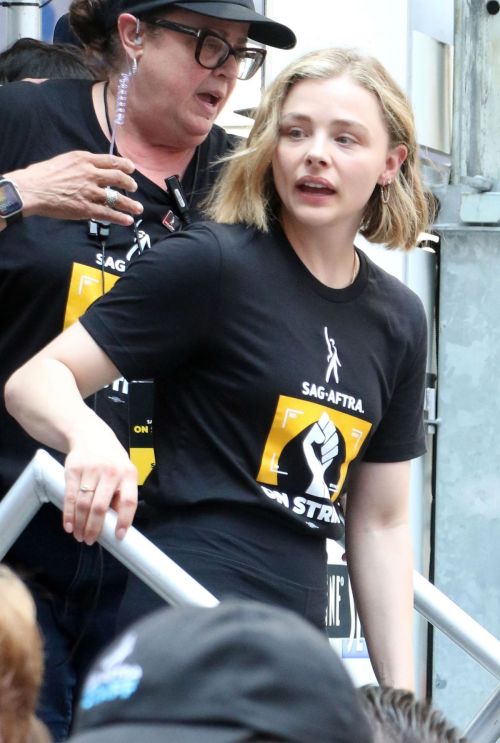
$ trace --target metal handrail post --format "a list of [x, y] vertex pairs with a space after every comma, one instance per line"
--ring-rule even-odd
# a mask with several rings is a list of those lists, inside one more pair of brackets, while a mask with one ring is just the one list
[[40, 508], [47, 500], [42, 489], [36, 484], [37, 470], [37, 465], [33, 459], [12, 486], [0, 503], [0, 523], [2, 527], [0, 531], [0, 561], [4, 557], [12, 545], [36, 514]]
[[500, 739], [500, 686], [498, 686], [492, 694], [485, 704], [475, 716], [464, 732], [465, 737], [474, 743], [494, 743]]
[[450, 599], [415, 570], [414, 575], [414, 600], [415, 608], [432, 624], [443, 632], [487, 670], [500, 680], [500, 641], [483, 627]]
[[[218, 604], [218, 600], [208, 591], [136, 529], [131, 527], [122, 541], [115, 538], [116, 514], [109, 510], [104, 519], [104, 525], [98, 542], [104, 547], [162, 598], [174, 605], [195, 605], [212, 607]], [[50, 501], [62, 510], [64, 501], [64, 467], [44, 450], [38, 450], [33, 460], [0, 504], [2, 508], [7, 501], [3, 514], [15, 519], [15, 525], [9, 524], [9, 539], [4, 540], [8, 549], [44, 501]], [[28, 515], [28, 507], [19, 509], [19, 493], [23, 492], [23, 501], [28, 488], [32, 489], [31, 497], [32, 509]], [[16, 513], [16, 509], [23, 510], [23, 517], [19, 518]]]

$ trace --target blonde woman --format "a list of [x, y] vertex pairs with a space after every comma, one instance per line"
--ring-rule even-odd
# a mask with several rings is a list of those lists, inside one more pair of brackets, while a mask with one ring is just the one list
[[[155, 379], [155, 469], [144, 487], [148, 536], [217, 596], [247, 597], [289, 607], [324, 628], [326, 603], [326, 537], [338, 538], [344, 529], [337, 505], [340, 495], [347, 492], [346, 532], [349, 569], [374, 668], [380, 682], [412, 689], [412, 566], [408, 517], [409, 461], [424, 452], [422, 414], [427, 326], [420, 300], [400, 282], [372, 263], [353, 243], [358, 229], [370, 240], [409, 250], [427, 223], [427, 208], [419, 177], [413, 117], [404, 95], [378, 61], [351, 51], [331, 49], [308, 54], [288, 66], [266, 91], [248, 142], [231, 157], [207, 210], [217, 223], [194, 226], [145, 255], [106, 297], [94, 304], [78, 322], [13, 375], [6, 389], [7, 407], [32, 436], [67, 453], [64, 525], [77, 539], [92, 543], [98, 536], [107, 506], [118, 511], [117, 535], [121, 537], [132, 522], [137, 501], [136, 472], [111, 431], [81, 400], [117, 377]], [[148, 589], [131, 579], [123, 609], [132, 619], [160, 602]]]

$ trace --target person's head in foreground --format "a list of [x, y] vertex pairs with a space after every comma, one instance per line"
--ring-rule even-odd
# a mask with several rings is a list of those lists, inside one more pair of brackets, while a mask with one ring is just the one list
[[291, 743], [351, 743], [369, 743], [372, 739], [354, 686], [325, 636], [297, 615], [286, 610], [249, 601], [226, 601], [215, 608], [192, 607], [160, 610], [134, 625], [116, 640], [94, 664], [84, 686], [78, 707], [74, 743], [130, 743], [138, 741], [188, 743], [235, 743], [255, 741], [287, 741]]
[[[323, 197], [325, 207], [331, 197], [331, 209], [316, 209], [318, 224], [348, 219], [351, 225], [350, 232], [360, 231], [368, 240], [392, 247], [413, 248], [420, 233], [428, 224], [428, 203], [423, 191], [419, 170], [417, 145], [412, 111], [406, 96], [378, 60], [351, 49], [326, 49], [307, 54], [288, 65], [268, 87], [256, 112], [255, 122], [248, 139], [231, 158], [219, 181], [217, 191], [208, 204], [208, 214], [218, 221], [230, 223], [246, 222], [266, 231], [273, 217], [278, 217], [289, 233], [297, 226], [309, 223], [318, 199]], [[324, 174], [324, 182], [309, 182], [312, 168], [317, 176]]]
[[370, 686], [362, 687], [359, 691], [361, 700], [373, 730], [374, 738], [374, 743], [467, 743], [466, 738], [461, 736], [457, 729], [450, 724], [440, 712], [434, 709], [431, 704], [426, 701], [418, 701], [412, 692], [405, 690], [389, 687]]
[[20, 578], [7, 565], [0, 565], [0, 741], [7, 743], [42, 743], [51, 739], [45, 728], [34, 716], [43, 672], [42, 640], [37, 626], [35, 605], [30, 593]]
[[65, 44], [52, 44], [32, 38], [20, 38], [0, 54], [0, 83], [14, 82], [29, 79], [37, 80], [52, 79], [94, 79], [94, 73], [85, 60], [82, 51], [76, 47]]

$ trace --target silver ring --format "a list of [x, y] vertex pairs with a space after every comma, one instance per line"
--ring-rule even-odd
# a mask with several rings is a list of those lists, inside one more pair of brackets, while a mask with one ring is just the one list
[[93, 493], [95, 492], [95, 489], [89, 488], [85, 486], [80, 486], [79, 489], [80, 492], [84, 492]]
[[115, 208], [119, 197], [119, 193], [112, 188], [108, 186], [109, 187], [105, 187], [105, 193], [106, 195], [105, 200], [105, 204], [109, 207], [113, 209]]

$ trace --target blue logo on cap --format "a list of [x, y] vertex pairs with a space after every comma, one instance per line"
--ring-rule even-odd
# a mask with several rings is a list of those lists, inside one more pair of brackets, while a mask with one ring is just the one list
[[124, 663], [125, 658], [133, 651], [138, 637], [133, 633], [128, 633], [119, 642], [100, 662], [97, 670], [90, 674], [85, 685], [80, 702], [80, 708], [87, 710], [105, 702], [128, 699], [136, 692], [144, 672], [139, 664]]

